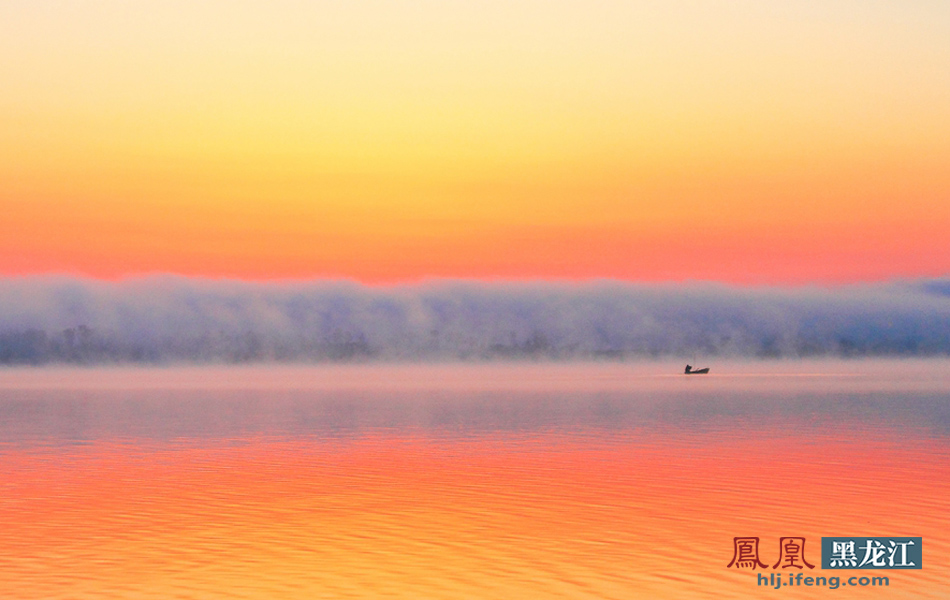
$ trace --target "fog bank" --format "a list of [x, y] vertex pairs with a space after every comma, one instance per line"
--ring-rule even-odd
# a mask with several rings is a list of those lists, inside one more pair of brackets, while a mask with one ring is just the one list
[[929, 280], [832, 288], [742, 288], [709, 284], [639, 285], [609, 281], [586, 283], [495, 283], [448, 281], [379, 288], [347, 283], [251, 283], [170, 277], [145, 278], [114, 283], [80, 279], [39, 277], [0, 279], [0, 364], [205, 363], [280, 362], [631, 359], [641, 358], [923, 356], [950, 355], [950, 280]]

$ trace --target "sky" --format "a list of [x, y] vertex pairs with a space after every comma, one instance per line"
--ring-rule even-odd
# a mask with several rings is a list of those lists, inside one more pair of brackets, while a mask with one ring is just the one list
[[84, 1], [6, 0], [0, 11], [0, 276], [59, 274], [114, 279], [157, 273], [251, 280], [343, 278], [371, 284], [412, 282], [437, 277], [515, 280], [582, 280], [610, 278], [636, 282], [714, 281], [723, 283], [784, 285], [867, 282], [950, 275], [950, 4], [938, 1], [609, 1], [550, 0], [416, 1]]

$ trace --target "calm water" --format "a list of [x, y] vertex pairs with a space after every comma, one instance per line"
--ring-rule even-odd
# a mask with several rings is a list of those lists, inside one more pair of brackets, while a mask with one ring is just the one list
[[[709, 377], [680, 377], [678, 364], [157, 369], [147, 370], [0, 370], [0, 598], [509, 598], [950, 597], [950, 370], [946, 361], [717, 364]], [[921, 571], [890, 571], [889, 589], [759, 588], [751, 571], [728, 570], [734, 536], [760, 536], [763, 561], [776, 562], [780, 536], [806, 536], [805, 559], [819, 564], [821, 535], [922, 535], [925, 566]]]

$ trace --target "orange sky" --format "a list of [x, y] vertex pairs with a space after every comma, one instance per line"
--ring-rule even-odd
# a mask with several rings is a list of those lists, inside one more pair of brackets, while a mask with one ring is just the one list
[[343, 276], [377, 284], [436, 276], [494, 278], [618, 278], [647, 281], [705, 279], [742, 283], [841, 282], [949, 274], [950, 261], [950, 9], [941, 4], [864, 3], [672, 2], [652, 7], [627, 2], [327, 3], [311, 6], [289, 1], [265, 2], [3, 3], [0, 20], [0, 274], [71, 273], [110, 278], [155, 272], [262, 279]]

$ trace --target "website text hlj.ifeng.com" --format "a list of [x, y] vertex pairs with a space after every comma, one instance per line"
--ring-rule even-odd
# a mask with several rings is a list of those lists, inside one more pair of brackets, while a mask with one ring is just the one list
[[885, 576], [853, 576], [845, 578], [838, 576], [827, 577], [823, 576], [808, 576], [800, 572], [794, 574], [790, 573], [785, 577], [780, 573], [773, 573], [768, 575], [757, 573], [757, 585], [771, 587], [777, 589], [784, 587], [798, 586], [827, 587], [831, 589], [850, 586], [855, 587], [884, 587], [889, 586], [889, 578]]

